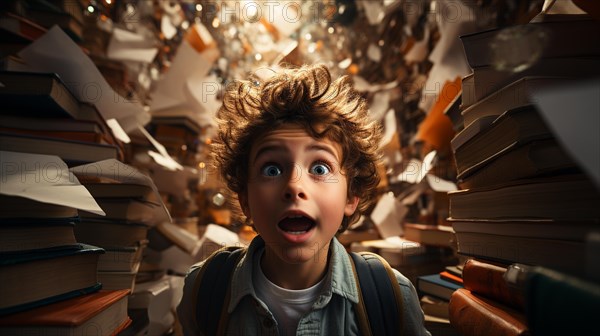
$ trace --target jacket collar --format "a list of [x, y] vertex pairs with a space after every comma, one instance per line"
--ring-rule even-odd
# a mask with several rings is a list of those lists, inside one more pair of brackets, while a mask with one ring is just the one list
[[[326, 283], [322, 293], [315, 303], [314, 308], [316, 309], [324, 307], [329, 301], [334, 293], [358, 304], [358, 291], [352, 268], [350, 257], [341, 243], [334, 237], [329, 247], [331, 252], [326, 279]], [[252, 241], [248, 248], [247, 252], [235, 268], [232, 278], [230, 302], [229, 303], [228, 312], [232, 313], [244, 296], [249, 295], [257, 299], [252, 280], [253, 267], [258, 266], [253, 264], [253, 256], [264, 248], [265, 242], [260, 236], [256, 236]]]

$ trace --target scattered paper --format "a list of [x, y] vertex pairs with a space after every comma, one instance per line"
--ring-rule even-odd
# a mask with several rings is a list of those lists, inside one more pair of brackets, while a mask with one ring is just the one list
[[450, 181], [442, 179], [434, 175], [429, 174], [428, 176], [427, 174], [426, 180], [429, 185], [433, 191], [438, 192], [447, 192], [451, 191], [458, 190], [457, 185], [454, 183]]
[[371, 218], [375, 225], [381, 237], [385, 238], [393, 236], [398, 236], [402, 235], [403, 231], [401, 224], [409, 210], [405, 206], [398, 202], [394, 196], [393, 192], [389, 192], [381, 196], [371, 214]]
[[155, 161], [157, 163], [168, 169], [173, 170], [181, 170], [184, 168], [170, 156], [167, 151], [166, 148], [150, 135], [144, 128], [140, 126], [139, 130], [150, 142], [158, 151], [158, 153], [153, 151], [148, 151], [148, 153]]
[[570, 0], [562, 0], [558, 1], [554, 0], [545, 0], [542, 9], [541, 14], [587, 14], [583, 10], [576, 5]]
[[379, 148], [383, 148], [392, 141], [397, 131], [397, 126], [396, 121], [395, 110], [392, 108], [388, 110], [383, 119], [384, 132], [381, 139], [380, 143]]
[[[209, 48], [200, 54], [186, 39], [180, 45], [169, 69], [157, 83], [156, 88], [152, 96], [152, 103], [150, 107], [151, 111], [163, 109], [183, 104], [189, 104], [188, 98], [185, 92], [187, 83], [192, 82], [201, 81], [208, 73], [213, 63], [219, 58], [219, 51], [215, 48]], [[213, 90], [213, 83], [208, 83], [199, 90]], [[206, 94], [202, 91], [198, 94]]]
[[358, 4], [363, 6], [367, 19], [370, 25], [376, 25], [380, 23], [383, 19], [385, 15], [384, 9], [382, 5], [379, 1], [359, 1]]
[[0, 185], [0, 193], [6, 195], [24, 197], [40, 202], [54, 204], [84, 210], [104, 217], [104, 212], [88, 191], [69, 170], [65, 162], [57, 156], [14, 152], [0, 151], [1, 178]]
[[397, 176], [398, 181], [409, 182], [407, 183], [416, 184], [421, 182], [433, 167], [433, 163], [436, 157], [437, 153], [436, 151], [432, 151], [427, 154], [422, 162], [419, 160], [414, 158], [410, 160], [405, 170]]
[[449, 1], [438, 1], [436, 9], [436, 13], [444, 13], [444, 15], [436, 15], [436, 17], [441, 35], [440, 39], [430, 54], [429, 59], [434, 65], [430, 71], [426, 82], [423, 87], [422, 98], [419, 104], [420, 108], [428, 112], [436, 101], [442, 88], [440, 83], [444, 83], [449, 80], [453, 80], [457, 77], [463, 77], [471, 73], [471, 69], [467, 61], [459, 36], [483, 30], [487, 27], [480, 25], [484, 22], [488, 22], [483, 16], [492, 14], [484, 11], [473, 12], [475, 11], [461, 2]]
[[129, 101], [113, 90], [95, 65], [76, 43], [56, 25], [44, 35], [19, 52], [19, 56], [29, 65], [31, 71], [57, 73], [66, 84], [78, 100], [94, 104], [105, 119], [116, 118], [128, 133], [140, 125], [144, 125], [150, 118], [138, 101]]
[[[181, 201], [189, 197], [189, 185], [191, 180], [199, 179], [199, 173], [197, 169], [186, 166], [183, 167], [183, 170], [178, 170], [176, 171], [168, 169], [163, 166], [151, 166], [151, 177], [159, 191], [167, 193]], [[204, 175], [214, 173], [209, 171], [208, 173], [204, 172]], [[215, 179], [215, 176], [208, 176], [208, 178]]]
[[209, 76], [205, 77], [188, 78], [184, 86], [184, 94], [189, 104], [196, 113], [196, 120], [200, 126], [216, 126], [216, 114], [222, 102], [217, 98], [222, 87], [216, 75], [213, 74]]
[[373, 43], [371, 43], [368, 48], [367, 51], [367, 55], [369, 59], [375, 62], [380, 62], [382, 57], [381, 49], [376, 45]]
[[423, 169], [423, 163], [419, 160], [414, 158], [409, 161], [404, 171], [397, 176], [397, 180], [400, 182], [405, 182], [413, 184], [419, 183], [423, 177], [422, 173]]
[[380, 91], [389, 90], [398, 87], [398, 82], [394, 81], [389, 83], [383, 84], [374, 84], [376, 85], [370, 83], [360, 76], [353, 76], [354, 89], [360, 92], [376, 92]]
[[167, 16], [163, 16], [161, 20], [161, 30], [164, 35], [166, 39], [170, 40], [171, 39], [176, 35], [177, 31], [176, 27], [173, 25], [169, 17]]
[[193, 256], [197, 254], [200, 247], [199, 238], [186, 230], [174, 224], [168, 222], [164, 222], [159, 224], [156, 228], [168, 239], [184, 251]]
[[557, 138], [580, 165], [583, 170], [592, 178], [598, 188], [600, 188], [600, 134], [598, 130], [600, 123], [600, 80], [596, 79], [589, 81], [582, 81], [578, 84], [564, 85], [551, 88], [544, 88], [532, 93], [532, 98]]
[[343, 60], [338, 63], [338, 67], [341, 69], [347, 69], [352, 63], [352, 58], [349, 57]]
[[125, 30], [118, 28], [114, 28], [106, 53], [108, 58], [117, 60], [128, 61], [132, 61], [146, 63], [151, 63], [158, 53], [158, 48], [152, 46], [144, 36]]
[[369, 107], [370, 115], [373, 120], [381, 121], [386, 113], [389, 111], [390, 92], [388, 91], [376, 92], [373, 97]]
[[129, 143], [131, 142], [130, 138], [127, 134], [123, 129], [116, 119], [112, 118], [107, 120], [106, 121], [107, 125], [109, 126], [113, 134], [116, 138], [124, 143]]
[[414, 44], [404, 57], [404, 60], [408, 63], [419, 63], [425, 60], [428, 54], [429, 47], [430, 29], [426, 25], [423, 39], [414, 43]]

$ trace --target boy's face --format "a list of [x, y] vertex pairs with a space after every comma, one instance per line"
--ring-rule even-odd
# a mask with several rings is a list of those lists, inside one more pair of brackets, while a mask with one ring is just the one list
[[[354, 197], [348, 200], [346, 176], [340, 172], [341, 150], [339, 146], [330, 140], [324, 139], [317, 140], [311, 137], [299, 126], [286, 125], [269, 132], [254, 143], [250, 151], [249, 178], [246, 194], [238, 196], [244, 213], [252, 219], [256, 229], [265, 241], [267, 249], [284, 262], [298, 263], [325, 256], [330, 242], [340, 226], [344, 215], [353, 215], [358, 203], [358, 198]], [[317, 254], [325, 251], [325, 255]]]

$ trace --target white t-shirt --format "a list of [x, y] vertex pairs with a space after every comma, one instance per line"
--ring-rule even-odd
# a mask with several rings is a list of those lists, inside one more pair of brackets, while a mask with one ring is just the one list
[[302, 316], [308, 312], [319, 295], [324, 282], [324, 278], [311, 287], [299, 290], [291, 290], [280, 287], [271, 282], [264, 274], [260, 266], [260, 259], [264, 251], [261, 253], [257, 253], [254, 258], [259, 258], [253, 263], [259, 267], [253, 267], [253, 281], [257, 295], [267, 306], [277, 320], [279, 333], [281, 335], [295, 335], [298, 323]]

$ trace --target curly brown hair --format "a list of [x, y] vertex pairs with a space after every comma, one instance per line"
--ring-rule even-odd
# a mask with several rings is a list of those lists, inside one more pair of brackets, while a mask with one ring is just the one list
[[236, 81], [226, 88], [222, 106], [217, 113], [218, 129], [217, 137], [213, 143], [213, 154], [217, 168], [230, 190], [239, 195], [247, 191], [249, 168], [249, 156], [253, 141], [262, 135], [285, 124], [293, 124], [301, 126], [309, 135], [316, 139], [326, 138], [339, 144], [342, 149], [341, 171], [346, 175], [348, 183], [348, 197], [359, 197], [359, 203], [356, 212], [342, 221], [339, 232], [343, 231], [360, 217], [375, 201], [375, 191], [380, 179], [377, 172], [377, 165], [380, 158], [378, 147], [381, 136], [381, 125], [369, 117], [366, 101], [353, 89], [349, 78], [345, 76], [333, 81], [327, 67], [323, 65], [313, 65], [292, 69], [285, 69], [261, 84], [255, 79]]

